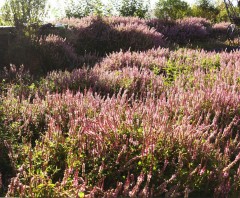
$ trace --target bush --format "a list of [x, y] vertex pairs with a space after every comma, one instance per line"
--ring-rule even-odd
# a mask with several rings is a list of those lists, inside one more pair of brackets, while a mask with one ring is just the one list
[[8, 64], [4, 65], [6, 66], [9, 64], [13, 64], [19, 67], [20, 65], [24, 65], [24, 68], [32, 73], [37, 73], [41, 72], [41, 65], [40, 61], [39, 52], [36, 43], [33, 42], [29, 39], [21, 35], [17, 34], [18, 35], [14, 38], [10, 40], [10, 44], [8, 50]]
[[147, 20], [146, 23], [148, 26], [153, 27], [159, 32], [163, 34], [166, 38], [169, 31], [172, 27], [176, 25], [176, 20], [162, 19], [149, 19], [151, 20]]
[[211, 35], [214, 39], [215, 38], [226, 39], [227, 37], [227, 29], [230, 24], [230, 22], [220, 22], [222, 23], [217, 23], [213, 25]]
[[163, 20], [151, 20], [147, 22], [147, 24], [156, 28], [158, 32], [161, 32], [164, 36], [164, 37], [173, 42], [175, 42], [181, 44], [185, 44], [191, 42], [208, 39], [211, 31], [211, 22], [203, 18], [190, 17], [190, 18], [179, 19], [175, 21]]
[[117, 16], [114, 16], [110, 17], [106, 17], [105, 19], [107, 22], [108, 23], [114, 26], [116, 25], [125, 24], [125, 25], [128, 24], [132, 24], [145, 25], [145, 20], [138, 17], [129, 17]]
[[64, 92], [69, 89], [75, 92], [82, 91], [85, 89], [90, 88], [92, 84], [91, 82], [91, 78], [94, 78], [89, 76], [88, 70], [85, 68], [81, 68], [79, 69], [75, 69], [71, 72], [67, 71], [55, 71], [49, 72], [49, 73], [46, 77], [41, 80], [38, 91], [39, 91], [39, 94], [44, 95], [48, 92], [53, 93], [51, 92], [56, 92], [60, 93]]
[[160, 70], [164, 67], [167, 59], [169, 58], [170, 54], [169, 49], [159, 48], [155, 49], [149, 50], [145, 52], [130, 52], [132, 51], [123, 52], [123, 51], [110, 54], [106, 57], [99, 63], [100, 67], [105, 69], [106, 70], [114, 71], [115, 70], [120, 70], [126, 67], [136, 67], [140, 69], [144, 68], [147, 69], [154, 70], [155, 66], [156, 67]]
[[[38, 81], [21, 67], [20, 69], [12, 65], [0, 75], [1, 89], [7, 87], [1, 94], [0, 103], [0, 194], [9, 197], [141, 197], [198, 197], [233, 197], [240, 193], [240, 135], [240, 77], [240, 51], [224, 52], [219, 53], [200, 50], [179, 49], [174, 51], [160, 48], [138, 52], [126, 51], [114, 52], [101, 59], [94, 67], [84, 67], [67, 71], [52, 71]], [[49, 46], [56, 50], [56, 54], [68, 51], [72, 52], [73, 48], [69, 49], [68, 40], [57, 36], [49, 36], [46, 40], [42, 40], [39, 48]], [[145, 26], [134, 19], [132, 23], [117, 22], [113, 28], [139, 25]], [[21, 87], [31, 90], [33, 92], [18, 92]], [[91, 55], [86, 54], [86, 59], [91, 59]]]
[[171, 38], [169, 39], [175, 41], [178, 43], [187, 43], [201, 40], [205, 40], [209, 38], [210, 28], [211, 27], [210, 22], [202, 18], [197, 18], [191, 17], [193, 18], [186, 18], [181, 20], [177, 20], [177, 25], [172, 27], [169, 31], [168, 34], [168, 38]]
[[24, 68], [34, 75], [40, 76], [46, 73], [55, 69], [65, 70], [71, 70], [75, 68], [83, 67], [84, 65], [92, 67], [99, 59], [97, 55], [93, 53], [92, 54], [84, 52], [81, 56], [76, 53], [74, 48], [67, 39], [60, 36], [58, 34], [65, 36], [69, 33], [65, 31], [61, 31], [55, 30], [56, 35], [51, 34], [42, 36], [39, 41], [33, 40], [28, 38], [23, 35], [17, 34], [10, 42], [8, 50], [8, 58], [6, 65], [13, 64], [18, 67], [24, 64]]
[[41, 39], [40, 42], [39, 48], [42, 59], [41, 63], [44, 71], [45, 72], [55, 69], [67, 69], [67, 68], [71, 69], [78, 64], [78, 57], [71, 45], [67, 43], [66, 39], [64, 39], [58, 36], [54, 35], [50, 35], [45, 38], [46, 39]]
[[201, 83], [192, 90], [182, 87], [180, 82], [186, 78], [184, 77], [158, 99], [149, 96], [141, 100], [130, 100], [125, 93], [121, 96], [105, 97], [89, 92], [73, 94], [69, 92], [61, 94], [46, 95], [44, 101], [38, 98], [31, 104], [27, 101], [11, 100], [8, 95], [8, 100], [4, 100], [4, 108], [11, 107], [13, 115], [9, 112], [5, 113], [5, 121], [12, 127], [14, 122], [15, 131], [32, 131], [27, 125], [16, 124], [17, 120], [24, 114], [24, 122], [35, 123], [37, 127], [40, 120], [44, 120], [44, 127], [34, 131], [43, 133], [34, 146], [26, 144], [25, 149], [19, 151], [16, 159], [20, 167], [17, 176], [12, 179], [8, 191], [8, 196], [34, 195], [39, 196], [55, 196], [89, 194], [97, 196], [112, 195], [126, 196], [151, 194], [151, 196], [176, 195], [185, 193], [214, 194], [220, 196], [238, 192], [239, 173], [238, 169], [240, 156], [238, 147], [239, 139], [235, 132], [239, 129], [238, 120], [239, 112], [239, 98], [238, 91], [217, 80], [212, 87], [204, 87], [204, 81], [198, 80], [199, 72], [195, 82]]
[[117, 70], [112, 71], [108, 71], [103, 68], [97, 68], [92, 71], [95, 77], [97, 75], [97, 80], [94, 84], [94, 88], [100, 93], [105, 95], [109, 94], [112, 95], [121, 91], [127, 90], [127, 95], [136, 98], [141, 98], [147, 96], [150, 92], [151, 94], [160, 95], [163, 91], [164, 87], [164, 83], [162, 78], [155, 75], [151, 70], [143, 68], [139, 69], [140, 68], [133, 66], [135, 67], [127, 67]]
[[[87, 52], [96, 53], [100, 55], [105, 55], [105, 53], [122, 50], [129, 50], [127, 49], [136, 50], [146, 50], [154, 47], [163, 46], [165, 43], [162, 34], [158, 33], [155, 29], [151, 28], [144, 24], [139, 24], [135, 23], [136, 19], [133, 19], [133, 22], [127, 23], [121, 22], [121, 19], [117, 18], [106, 18], [90, 17], [80, 19], [65, 19], [61, 22], [68, 24], [70, 26], [72, 33], [70, 37], [68, 38], [75, 48], [78, 54], [83, 54]], [[113, 21], [116, 19], [116, 22]]]
[[98, 61], [99, 57], [96, 55], [88, 53], [86, 53], [82, 55], [78, 55], [75, 51], [75, 50], [67, 40], [62, 38], [62, 37], [55, 35], [50, 35], [45, 38], [41, 39], [38, 46], [39, 56], [41, 60], [41, 67], [44, 73], [46, 73], [53, 70], [72, 70], [75, 68], [83, 67], [84, 65], [87, 66], [92, 66]]

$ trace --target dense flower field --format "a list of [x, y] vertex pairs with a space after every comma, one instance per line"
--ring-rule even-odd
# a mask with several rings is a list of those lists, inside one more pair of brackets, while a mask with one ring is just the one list
[[[23, 197], [197, 197], [239, 197], [240, 193], [240, 51], [224, 52], [207, 52], [203, 50], [192, 50], [181, 48], [173, 51], [167, 48], [146, 47], [145, 51], [123, 50], [112, 52], [100, 58], [91, 51], [84, 55], [81, 51], [75, 52], [77, 41], [83, 45], [85, 41], [79, 37], [83, 35], [95, 38], [86, 29], [81, 29], [83, 25], [89, 26], [89, 17], [84, 23], [71, 19], [70, 22], [75, 26], [69, 34], [77, 36], [69, 40], [54, 36], [47, 37], [40, 42], [58, 65], [52, 65], [47, 74], [37, 78], [22, 67], [12, 65], [1, 72], [0, 123], [0, 195]], [[146, 21], [134, 18], [109, 18], [107, 23], [123, 31], [136, 26], [141, 29], [146, 26]], [[163, 38], [154, 30], [148, 29], [153, 38]], [[68, 71], [54, 69], [63, 68], [66, 62], [73, 65]], [[204, 20], [197, 20], [197, 28], [202, 24], [207, 27], [208, 23]], [[174, 23], [188, 23], [188, 19]], [[71, 56], [74, 62], [67, 62]], [[77, 68], [73, 64], [83, 64]], [[81, 34], [72, 34], [79, 30]], [[55, 49], [58, 53], [53, 53]]]

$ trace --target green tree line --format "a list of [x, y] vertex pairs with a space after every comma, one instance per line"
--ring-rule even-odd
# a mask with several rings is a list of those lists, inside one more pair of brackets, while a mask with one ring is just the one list
[[[74, 17], [79, 18], [91, 15], [106, 16], [116, 15], [121, 16], [134, 16], [142, 18], [155, 17], [162, 19], [177, 19], [190, 16], [206, 18], [214, 22], [227, 21], [228, 17], [223, 0], [214, 1], [212, 0], [196, 0], [194, 4], [190, 6], [188, 3], [183, 0], [158, 0], [153, 10], [150, 7], [150, 1], [138, 0], [119, 0], [121, 1], [110, 0], [106, 6], [101, 0], [66, 0], [65, 17]], [[19, 26], [22, 24], [42, 23], [44, 18], [46, 17], [48, 13], [47, 0], [6, 0], [0, 11], [0, 25], [12, 25]]]

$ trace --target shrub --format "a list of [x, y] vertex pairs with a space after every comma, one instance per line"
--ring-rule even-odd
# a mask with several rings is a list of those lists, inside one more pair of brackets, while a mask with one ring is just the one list
[[53, 92], [60, 92], [58, 93], [64, 92], [69, 89], [75, 92], [80, 91], [82, 91], [87, 88], [90, 88], [92, 83], [91, 83], [87, 68], [82, 68], [80, 69], [75, 69], [71, 72], [67, 71], [53, 71], [49, 73], [46, 77], [41, 80], [38, 91], [39, 91], [39, 94], [44, 95], [48, 92], [52, 93]]
[[151, 20], [147, 20], [146, 23], [148, 26], [153, 27], [159, 32], [163, 34], [165, 37], [166, 38], [170, 29], [174, 26], [176, 25], [176, 20], [162, 19], [149, 19]]
[[42, 56], [42, 62], [41, 62], [44, 72], [46, 72], [55, 69], [59, 69], [70, 68], [70, 69], [77, 65], [77, 62], [78, 58], [76, 53], [75, 53], [73, 48], [67, 43], [66, 39], [64, 39], [58, 36], [54, 35], [51, 35], [46, 37], [46, 39], [41, 39], [40, 42], [40, 53]]
[[112, 50], [115, 51], [119, 51], [119, 49], [127, 50], [130, 49], [133, 51], [143, 51], [149, 49], [156, 47], [154, 48], [161, 46], [162, 48], [165, 44], [165, 42], [163, 38], [163, 35], [157, 32], [154, 28], [150, 28], [145, 25], [130, 24], [126, 24], [126, 25], [121, 24], [115, 27], [115, 28], [118, 32], [117, 38], [118, 46], [118, 50]]
[[213, 25], [212, 29], [211, 36], [215, 38], [222, 38], [226, 39], [227, 35], [227, 29], [230, 24], [229, 22], [220, 22], [222, 23], [217, 23]]
[[156, 28], [158, 32], [161, 32], [168, 40], [179, 43], [180, 44], [185, 44], [191, 42], [208, 39], [211, 29], [211, 22], [203, 18], [192, 17], [188, 17], [190, 18], [179, 19], [174, 22], [175, 21], [161, 20], [151, 20], [147, 22], [147, 24]]
[[5, 66], [9, 64], [13, 64], [19, 67], [20, 65], [24, 65], [24, 68], [32, 73], [39, 73], [40, 70], [41, 72], [41, 67], [39, 55], [39, 52], [35, 44], [30, 39], [18, 34], [17, 35], [17, 36], [12, 39], [10, 39], [8, 51], [8, 62]]
[[32, 77], [29, 72], [28, 70], [27, 72], [22, 64], [18, 69], [18, 67], [12, 64], [8, 67], [5, 67], [3, 71], [1, 71], [0, 75], [2, 80], [3, 80], [3, 78], [6, 83], [19, 84], [25, 84], [29, 83], [30, 80], [31, 82]]
[[[127, 49], [136, 50], [145, 50], [149, 49], [153, 47], [164, 46], [165, 42], [162, 35], [156, 32], [154, 28], [149, 28], [148, 26], [143, 24], [135, 23], [133, 18], [133, 22], [128, 23], [126, 22], [120, 23], [121, 19], [117, 18], [106, 18], [90, 17], [79, 19], [65, 19], [61, 22], [66, 23], [70, 26], [72, 33], [70, 37], [69, 36], [69, 41], [72, 42], [78, 54], [83, 54], [86, 52], [95, 52], [101, 55], [105, 55], [105, 53], [122, 50], [129, 50]], [[116, 22], [113, 21], [116, 20]]]
[[45, 38], [46, 39], [41, 39], [40, 42], [39, 49], [41, 57], [41, 61], [42, 67], [45, 73], [49, 71], [58, 69], [63, 70], [73, 70], [74, 68], [86, 66], [92, 66], [97, 62], [99, 58], [95, 55], [94, 54], [86, 53], [82, 55], [77, 55], [73, 47], [67, 41], [67, 40], [55, 35], [50, 35]]
[[112, 71], [108, 71], [103, 68], [97, 68], [92, 71], [93, 75], [98, 77], [94, 84], [94, 88], [100, 93], [113, 95], [115, 93], [117, 93], [122, 90], [127, 90], [127, 95], [130, 96], [134, 96], [135, 98], [144, 97], [151, 93], [156, 95], [160, 95], [160, 93], [162, 93], [164, 85], [163, 84], [163, 79], [160, 77], [156, 76], [153, 72], [148, 69], [143, 68], [139, 69], [138, 67], [134, 66], [132, 67], [127, 67], [117, 70]]
[[[171, 197], [191, 196], [230, 197], [240, 194], [240, 150], [239, 146], [240, 116], [240, 63], [240, 51], [224, 52], [219, 53], [200, 50], [179, 49], [175, 51], [159, 48], [140, 52], [122, 51], [113, 53], [104, 58], [92, 68], [81, 68], [70, 71], [52, 71], [36, 85], [35, 96], [22, 95], [13, 88], [19, 84], [28, 85], [28, 75], [22, 68], [18, 70], [13, 66], [4, 73], [8, 89], [0, 96], [0, 145], [2, 161], [0, 161], [0, 176], [4, 177], [4, 188], [0, 189], [3, 196], [36, 197]], [[14, 174], [6, 175], [7, 171]]]
[[[161, 73], [170, 54], [168, 49], [158, 48], [159, 49], [155, 49], [149, 50], [145, 52], [129, 52], [131, 51], [123, 52], [124, 51], [113, 53], [104, 58], [99, 64], [99, 66], [103, 69], [107, 71], [110, 70], [110, 71], [119, 70], [129, 67], [136, 67], [140, 70], [143, 69], [147, 69], [159, 74]], [[157, 73], [156, 72], [158, 69]]]
[[[238, 147], [239, 137], [235, 133], [239, 128], [238, 123], [239, 109], [238, 104], [239, 96], [237, 91], [233, 91], [231, 85], [225, 89], [223, 94], [220, 90], [226, 86], [223, 82], [219, 87], [219, 81], [211, 88], [201, 86], [194, 91], [187, 90], [177, 85], [171, 88], [158, 99], [154, 99], [151, 95], [139, 101], [129, 100], [126, 94], [103, 98], [90, 92], [73, 94], [69, 92], [61, 94], [46, 95], [45, 101], [37, 98], [31, 106], [27, 101], [17, 102], [24, 108], [20, 108], [17, 115], [7, 113], [8, 117], [6, 121], [10, 124], [27, 112], [24, 119], [36, 122], [41, 118], [45, 121], [44, 133], [34, 147], [27, 145], [24, 150], [20, 150], [17, 157], [20, 168], [16, 177], [11, 180], [7, 196], [19, 195], [29, 195], [56, 196], [81, 194], [104, 195], [116, 193], [120, 196], [144, 195], [148, 194], [152, 196], [175, 195], [186, 193], [192, 194], [195, 192], [204, 195], [208, 193], [221, 196], [240, 191], [237, 185], [239, 178], [238, 168], [239, 164], [239, 151]], [[234, 112], [230, 111], [235, 108]]]
[[132, 24], [145, 25], [145, 20], [138, 17], [130, 17], [116, 16], [112, 16], [110, 17], [106, 17], [105, 19], [107, 22], [108, 23], [114, 26], [116, 25], [125, 24], [125, 25], [128, 24]]
[[177, 77], [183, 73], [186, 74], [199, 70], [206, 72], [219, 69], [220, 65], [220, 57], [215, 53], [206, 53], [203, 51], [185, 50], [181, 49], [175, 52], [170, 53], [169, 49], [163, 49], [159, 48], [146, 51], [147, 52], [129, 52], [131, 51], [113, 53], [104, 58], [92, 68], [86, 69], [87, 68], [75, 69], [70, 72], [54, 71], [48, 74], [47, 77], [42, 79], [39, 89], [43, 96], [47, 91], [54, 92], [63, 92], [69, 89], [75, 92], [90, 88], [102, 94], [113, 94], [121, 89], [128, 90], [129, 95], [135, 94], [137, 96], [142, 96], [147, 94], [147, 90], [158, 95], [163, 91], [162, 86], [163, 80], [169, 83], [173, 83]]
[[172, 27], [169, 31], [168, 33], [168, 37], [172, 40], [177, 42], [178, 43], [186, 43], [200, 40], [204, 40], [208, 39], [210, 26], [210, 22], [202, 18], [197, 18], [191, 17], [193, 18], [186, 18], [181, 20], [177, 20], [177, 25]]

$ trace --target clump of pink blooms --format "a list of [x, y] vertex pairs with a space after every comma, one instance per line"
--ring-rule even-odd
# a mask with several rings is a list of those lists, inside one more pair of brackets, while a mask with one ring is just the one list
[[132, 51], [137, 50], [145, 50], [150, 49], [154, 47], [164, 46], [166, 43], [164, 38], [162, 34], [158, 32], [154, 29], [145, 24], [144, 20], [136, 18], [120, 17], [84, 17], [86, 18], [78, 19], [73, 18], [67, 19], [62, 19], [60, 23], [68, 24], [69, 27], [67, 39], [75, 46], [78, 53], [91, 52], [97, 52], [103, 54], [115, 51], [132, 49]]
[[230, 24], [230, 22], [219, 22], [221, 23], [217, 23], [212, 26], [212, 35], [215, 37], [225, 37], [226, 39], [227, 34], [227, 30]]
[[71, 197], [75, 196], [96, 197], [147, 197], [205, 195], [224, 197], [239, 193], [240, 163], [240, 105], [240, 51], [215, 53], [201, 50], [193, 50], [181, 49], [175, 51], [159, 48], [141, 52], [121, 51], [110, 54], [104, 58], [92, 68], [82, 68], [71, 71], [54, 71], [48, 74], [42, 81], [34, 95], [27, 97], [17, 95], [10, 87], [7, 92], [2, 93], [0, 113], [5, 133], [12, 138], [4, 142], [5, 147], [9, 151], [9, 155], [16, 172], [8, 187], [7, 196], [18, 196]]

